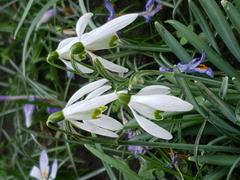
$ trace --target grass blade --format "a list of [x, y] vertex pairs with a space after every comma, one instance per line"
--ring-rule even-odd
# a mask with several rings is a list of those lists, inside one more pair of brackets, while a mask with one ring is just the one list
[[179, 59], [180, 60], [185, 63], [189, 62], [192, 58], [191, 57], [185, 50], [177, 40], [158, 22], [155, 22], [155, 27], [157, 30], [159, 34], [169, 47], [172, 51]]
[[192, 0], [189, 0], [189, 5], [190, 9], [194, 16], [197, 22], [201, 28], [202, 30], [206, 35], [210, 43], [216, 51], [220, 54], [220, 52], [214, 37], [213, 34], [210, 29], [205, 18], [204, 17], [204, 16], [196, 5]]
[[223, 6], [225, 11], [228, 15], [233, 25], [240, 34], [240, 14], [237, 8], [233, 6], [233, 4], [232, 3], [225, 0], [220, 2], [222, 3], [222, 7]]
[[29, 0], [29, 1], [25, 9], [20, 21], [19, 21], [18, 25], [14, 34], [14, 39], [16, 39], [17, 34], [23, 24], [23, 23], [27, 16], [32, 5], [34, 1], [35, 0]]
[[85, 145], [86, 148], [92, 153], [100, 159], [105, 162], [111, 165], [120, 171], [124, 173], [127, 177], [131, 177], [132, 180], [140, 180], [140, 177], [133, 171], [122, 161], [117, 159], [113, 159], [113, 158], [109, 156], [104, 153], [103, 153], [89, 145]]
[[231, 28], [228, 23], [223, 13], [217, 3], [213, 0], [203, 0], [199, 1], [202, 6], [210, 19], [216, 30], [225, 43], [228, 48], [237, 59], [239, 62], [240, 60], [240, 48], [238, 43], [233, 33]]

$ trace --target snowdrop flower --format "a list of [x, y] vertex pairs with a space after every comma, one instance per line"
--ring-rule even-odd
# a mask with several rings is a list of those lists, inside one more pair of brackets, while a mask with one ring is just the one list
[[[153, 16], [162, 9], [162, 5], [161, 2], [157, 2], [156, 0], [148, 0], [145, 6], [145, 12], [142, 13], [143, 17], [146, 19], [146, 22], [150, 22]], [[154, 4], [157, 3], [156, 5]]]
[[[117, 95], [115, 92], [104, 94], [106, 92], [110, 90], [111, 86], [105, 84], [109, 81], [105, 79], [100, 80], [96, 81], [84, 86], [74, 93], [67, 103], [64, 109], [61, 111], [51, 115], [48, 120], [48, 122], [55, 122], [64, 119], [68, 120], [71, 124], [77, 128], [96, 134], [104, 136], [113, 137], [117, 137], [119, 136], [113, 131], [117, 131], [123, 128], [122, 124], [116, 120], [102, 113], [107, 109], [106, 105], [112, 102], [117, 99]], [[79, 99], [84, 98], [81, 100]]]
[[161, 114], [162, 111], [171, 112], [183, 112], [192, 110], [193, 106], [189, 103], [181, 99], [174, 96], [169, 95], [170, 91], [169, 87], [158, 85], [146, 86], [135, 95], [131, 95], [124, 93], [119, 93], [118, 98], [121, 103], [128, 105], [132, 112], [135, 118], [138, 123], [145, 131], [154, 136], [158, 138], [167, 139], [167, 140], [172, 139], [172, 135], [166, 130], [157, 125], [148, 119], [153, 119], [157, 120], [162, 119]]
[[25, 124], [28, 129], [31, 125], [32, 123], [32, 116], [35, 109], [36, 108], [35, 105], [31, 104], [25, 104], [23, 108], [24, 113], [25, 117]]
[[[118, 17], [91, 31], [87, 33], [84, 32], [90, 20], [93, 15], [92, 13], [87, 13], [82, 16], [78, 20], [76, 25], [76, 29], [77, 37], [72, 37], [65, 39], [60, 42], [56, 51], [52, 52], [48, 55], [48, 61], [54, 60], [58, 58], [69, 68], [74, 70], [69, 60], [72, 58], [73, 59], [80, 61], [86, 58], [86, 55], [92, 56], [91, 52], [98, 50], [108, 49], [116, 46], [119, 39], [116, 32], [122, 29], [134, 21], [139, 15], [136, 13], [129, 14]], [[79, 63], [76, 63], [77, 68], [84, 73], [92, 73], [93, 70]], [[114, 63], [103, 63], [103, 66], [108, 69], [112, 68], [110, 66]], [[102, 63], [103, 60], [98, 60]]]
[[115, 18], [116, 17], [116, 13], [113, 6], [111, 2], [111, 0], [105, 0], [104, 3], [105, 1], [105, 6], [108, 11], [109, 11], [110, 15], [108, 18], [108, 22], [109, 21]]
[[57, 160], [54, 160], [54, 161], [51, 168], [51, 173], [48, 171], [50, 170], [49, 166], [48, 162], [49, 163], [47, 152], [44, 149], [41, 153], [40, 158], [39, 167], [35, 166], [34, 165], [30, 173], [30, 176], [35, 178], [39, 180], [52, 180], [56, 178], [56, 177], [58, 166]]

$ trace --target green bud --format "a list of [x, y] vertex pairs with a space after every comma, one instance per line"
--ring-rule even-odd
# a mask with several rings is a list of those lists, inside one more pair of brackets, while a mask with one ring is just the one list
[[154, 113], [154, 116], [156, 120], [163, 120], [162, 112], [160, 110], [156, 110]]
[[85, 47], [84, 46], [81, 42], [78, 42], [73, 45], [72, 46], [70, 49], [70, 53], [74, 55], [83, 54], [84, 54]]
[[47, 124], [51, 123], [55, 123], [63, 120], [64, 118], [63, 112], [61, 111], [57, 111], [59, 112], [56, 112], [52, 114], [48, 117]]
[[126, 93], [120, 93], [122, 94], [118, 94], [118, 100], [119, 100], [121, 104], [128, 105], [130, 101], [131, 97], [132, 96]]
[[47, 57], [47, 61], [50, 62], [58, 59], [59, 57], [59, 55], [57, 51], [52, 51], [54, 52], [50, 52]]
[[113, 35], [109, 43], [109, 46], [112, 48], [117, 46], [117, 42], [119, 39], [117, 35]]

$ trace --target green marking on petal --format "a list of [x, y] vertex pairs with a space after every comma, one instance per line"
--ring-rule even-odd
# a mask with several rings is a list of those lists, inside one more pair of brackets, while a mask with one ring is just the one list
[[156, 120], [163, 120], [162, 112], [160, 110], [156, 110], [154, 113], [154, 116]]
[[47, 61], [50, 62], [51, 62], [58, 59], [59, 57], [59, 55], [57, 51], [52, 51], [54, 52], [50, 52], [47, 57]]
[[101, 117], [102, 113], [108, 109], [108, 107], [106, 106], [100, 106], [99, 108], [95, 109], [92, 115], [92, 119], [97, 119]]
[[74, 60], [74, 56], [77, 55], [79, 58], [81, 60], [86, 58], [86, 54], [84, 45], [80, 42], [78, 42], [74, 44], [70, 49], [70, 55]]
[[118, 94], [118, 100], [119, 100], [121, 104], [128, 105], [131, 99], [131, 95], [124, 93], [120, 93], [122, 94]]
[[117, 35], [113, 35], [109, 43], [109, 46], [112, 48], [117, 46], [117, 42], [119, 39]]

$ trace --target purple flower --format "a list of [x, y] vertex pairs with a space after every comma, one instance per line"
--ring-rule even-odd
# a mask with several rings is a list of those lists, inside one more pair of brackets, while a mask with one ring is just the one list
[[61, 108], [53, 107], [48, 107], [47, 109], [47, 113], [50, 114], [52, 114], [61, 110]]
[[51, 168], [51, 172], [49, 172], [50, 170], [49, 165], [49, 161], [47, 153], [44, 149], [41, 153], [40, 158], [39, 167], [35, 166], [34, 165], [30, 173], [31, 178], [32, 177], [34, 177], [39, 180], [54, 180], [56, 177], [57, 172], [58, 168], [58, 164], [56, 158], [54, 161]]
[[25, 124], [27, 128], [31, 126], [32, 122], [32, 116], [35, 109], [35, 105], [31, 104], [25, 104], [23, 108], [24, 113], [25, 117]]
[[54, 15], [55, 17], [56, 12], [55, 9], [50, 9], [44, 13], [37, 25], [38, 28], [41, 24], [43, 24], [49, 22]]
[[116, 17], [116, 13], [112, 4], [110, 0], [105, 0], [105, 6], [107, 10], [108, 10], [110, 14], [108, 18], [108, 22], [109, 21], [115, 18]]
[[[140, 154], [144, 154], [151, 148], [144, 146], [139, 146], [129, 145], [128, 148], [128, 150], [134, 153], [135, 155]], [[140, 134], [140, 131], [138, 131], [128, 130], [128, 139], [131, 139], [135, 136]]]
[[159, 70], [161, 72], [173, 72], [173, 68], [164, 67], [160, 67]]
[[146, 22], [150, 22], [153, 16], [162, 9], [162, 4], [159, 2], [154, 1], [156, 0], [148, 0], [145, 6], [145, 10], [142, 15], [143, 15], [143, 16], [146, 20]]
[[177, 64], [177, 68], [182, 72], [191, 73], [196, 72], [208, 75], [208, 76], [213, 77], [214, 75], [213, 71], [212, 70], [212, 69], [207, 66], [203, 64], [201, 64], [205, 61], [206, 57], [206, 55], [203, 51], [200, 58], [196, 58], [192, 59], [189, 63], [185, 64], [179, 63]]
[[[214, 76], [213, 70], [209, 67], [204, 64], [201, 64], [205, 61], [206, 57], [206, 55], [203, 51], [200, 58], [196, 58], [192, 59], [189, 63], [185, 64], [179, 63], [177, 64], [177, 68], [182, 72], [188, 73], [192, 73], [196, 72], [208, 75], [208, 76], [213, 78]], [[172, 72], [175, 70], [172, 68], [161, 67], [160, 66], [159, 71], [164, 72]]]

